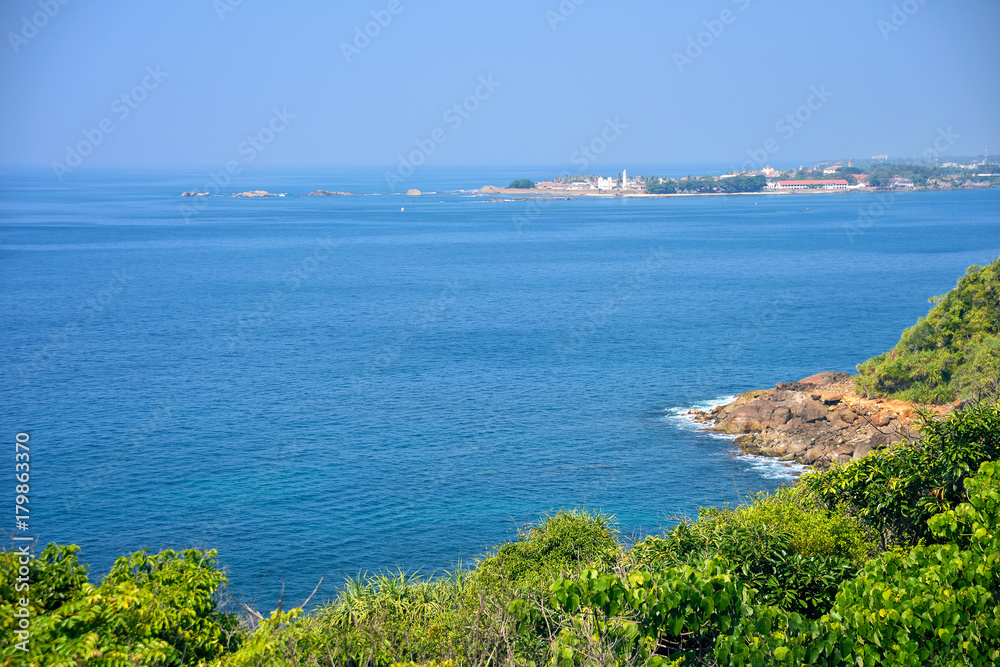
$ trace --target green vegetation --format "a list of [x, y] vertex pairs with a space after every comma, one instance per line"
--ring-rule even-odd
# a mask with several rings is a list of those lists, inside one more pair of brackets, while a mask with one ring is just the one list
[[668, 180], [661, 182], [657, 179], [649, 179], [646, 183], [646, 192], [649, 194], [675, 194], [677, 191], [677, 187], [675, 182]]
[[[699, 517], [628, 547], [621, 544], [608, 516], [580, 511], [559, 512], [540, 521], [474, 564], [429, 580], [401, 573], [359, 577], [349, 581], [336, 600], [305, 615], [300, 608], [239, 618], [225, 609], [225, 577], [215, 567], [214, 552], [139, 553], [120, 559], [99, 587], [90, 584], [73, 547], [49, 546], [31, 565], [31, 654], [27, 659], [9, 642], [0, 652], [4, 665], [215, 665], [219, 667], [314, 665], [385, 665], [454, 667], [458, 665], [992, 665], [1000, 659], [1000, 404], [984, 402], [956, 411], [940, 421], [924, 415], [920, 438], [821, 473], [808, 474], [798, 486], [755, 497], [745, 506], [704, 509]], [[16, 555], [0, 555], [0, 626], [11, 637], [17, 621]]]
[[998, 396], [1000, 381], [1000, 258], [985, 267], [972, 266], [959, 281], [957, 287], [943, 296], [930, 299], [935, 305], [926, 316], [904, 332], [895, 348], [858, 366], [860, 373], [856, 381], [858, 390], [869, 395], [891, 397], [919, 403], [943, 403], [955, 400], [981, 400]]
[[766, 186], [766, 179], [763, 175], [751, 176], [746, 176], [739, 175], [728, 178], [719, 180], [719, 190], [728, 193], [753, 192], [761, 192]]
[[[4, 665], [194, 665], [215, 662], [237, 647], [240, 634], [236, 615], [227, 612], [217, 592], [226, 577], [216, 568], [215, 551], [165, 551], [152, 556], [143, 551], [119, 559], [98, 587], [87, 582], [86, 569], [77, 562], [78, 546], [49, 545], [38, 557], [28, 562], [30, 588], [19, 590], [18, 571], [21, 565], [15, 552], [0, 553], [0, 629], [6, 639], [0, 653]], [[26, 657], [12, 639], [20, 625], [20, 600], [28, 602], [31, 653]]]
[[760, 175], [752, 176], [737, 175], [729, 177], [717, 179], [711, 176], [704, 176], [700, 178], [689, 177], [684, 180], [665, 179], [653, 178], [645, 178], [646, 192], [650, 194], [673, 194], [678, 192], [701, 193], [710, 193], [714, 192], [723, 193], [760, 192], [766, 187], [766, 178]]
[[513, 189], [532, 189], [535, 187], [535, 183], [528, 179], [518, 179], [513, 181], [509, 184], [508, 188]]

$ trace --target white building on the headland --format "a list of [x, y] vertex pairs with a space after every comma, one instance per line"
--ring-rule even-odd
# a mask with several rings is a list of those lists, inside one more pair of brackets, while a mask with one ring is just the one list
[[608, 177], [609, 178], [598, 177], [598, 190], [605, 191], [609, 191], [613, 189], [616, 184], [616, 180], [612, 178]]

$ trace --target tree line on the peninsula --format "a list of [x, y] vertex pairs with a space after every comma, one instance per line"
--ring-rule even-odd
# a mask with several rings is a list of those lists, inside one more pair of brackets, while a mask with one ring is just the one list
[[[889, 352], [861, 365], [858, 387], [869, 394], [957, 404], [943, 420], [923, 413], [919, 438], [877, 450], [858, 460], [804, 476], [798, 484], [733, 507], [704, 508], [696, 519], [680, 521], [666, 532], [629, 544], [616, 530], [612, 517], [583, 510], [562, 511], [544, 518], [473, 564], [427, 580], [401, 572], [350, 579], [333, 602], [305, 613], [301, 607], [260, 613], [229, 598], [214, 551], [140, 552], [121, 557], [100, 583], [90, 583], [76, 546], [50, 545], [28, 565], [31, 653], [23, 654], [9, 640], [0, 650], [5, 665], [405, 665], [989, 665], [1000, 663], [1000, 259], [985, 267], [973, 267]], [[21, 617], [20, 565], [13, 551], [0, 555], [0, 626], [6, 638], [12, 637]]]

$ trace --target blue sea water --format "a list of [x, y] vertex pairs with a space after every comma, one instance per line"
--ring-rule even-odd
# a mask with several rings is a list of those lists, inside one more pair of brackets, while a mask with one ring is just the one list
[[[10, 444], [19, 430], [31, 435], [31, 530], [42, 542], [78, 543], [95, 579], [120, 555], [142, 548], [215, 547], [236, 591], [269, 608], [285, 584], [286, 599], [305, 598], [322, 576], [319, 600], [333, 596], [345, 576], [396, 567], [428, 573], [475, 559], [533, 519], [560, 508], [585, 507], [612, 513], [626, 536], [656, 532], [675, 517], [789, 482], [794, 470], [772, 461], [734, 456], [730, 441], [702, 432], [679, 414], [694, 405], [826, 370], [853, 371], [856, 364], [888, 348], [970, 266], [1000, 257], [1000, 190], [898, 194], [891, 200], [868, 194], [706, 197], [490, 203], [460, 190], [510, 180], [511, 172], [424, 171], [419, 186], [434, 196], [298, 197], [316, 188], [376, 193], [386, 189], [380, 172], [289, 172], [241, 176], [226, 192], [260, 188], [288, 195], [262, 200], [179, 198], [181, 190], [204, 189], [205, 172], [80, 172], [59, 183], [48, 173], [4, 171], [0, 192], [0, 338], [0, 432]], [[13, 451], [9, 447], [9, 492], [13, 496]]]

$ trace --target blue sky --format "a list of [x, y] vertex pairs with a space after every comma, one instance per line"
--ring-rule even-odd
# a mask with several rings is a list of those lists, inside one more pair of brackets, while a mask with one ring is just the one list
[[[86, 166], [215, 166], [250, 157], [259, 167], [393, 165], [418, 151], [427, 165], [579, 165], [660, 164], [706, 162], [742, 163], [754, 155], [776, 164], [831, 158], [922, 155], [937, 142], [942, 155], [981, 154], [986, 144], [1000, 154], [1000, 4], [994, 0], [849, 0], [833, 3], [733, 0], [606, 3], [595, 0], [553, 0], [536, 2], [369, 0], [351, 2], [228, 0], [93, 3], [80, 0], [5, 0], [0, 8], [0, 86], [0, 163], [11, 166], [67, 160], [67, 148], [90, 143]], [[591, 157], [581, 157], [580, 146], [591, 146]]]

